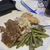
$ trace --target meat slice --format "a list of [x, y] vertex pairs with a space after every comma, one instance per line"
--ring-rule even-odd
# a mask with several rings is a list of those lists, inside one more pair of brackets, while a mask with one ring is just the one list
[[6, 44], [8, 47], [12, 47], [17, 40], [20, 36], [20, 29], [18, 23], [10, 19], [5, 23], [6, 29], [6, 30], [2, 35], [2, 42]]

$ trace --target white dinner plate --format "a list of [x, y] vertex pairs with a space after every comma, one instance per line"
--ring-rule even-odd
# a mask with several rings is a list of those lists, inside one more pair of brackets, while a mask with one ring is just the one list
[[[24, 10], [22, 12], [19, 12], [15, 10], [8, 14], [1, 17], [0, 17], [0, 26], [5, 26], [4, 23], [9, 19], [13, 19], [14, 20], [16, 17], [20, 17], [24, 12], [29, 12], [26, 9], [22, 7], [21, 10]], [[2, 39], [2, 34], [0, 33], [0, 50], [29, 50], [29, 47], [25, 45], [25, 46], [21, 47], [20, 48], [16, 49], [16, 46], [13, 47], [11, 48], [8, 48], [1, 40]], [[39, 24], [41, 24], [41, 25], [50, 25], [50, 18], [45, 16], [45, 15], [42, 16], [38, 14], [34, 14], [32, 13], [34, 17], [37, 17], [40, 20], [40, 23]], [[43, 46], [41, 46], [41, 47], [37, 48], [35, 50], [50, 50], [50, 37], [47, 38], [45, 39], [43, 39], [44, 42], [43, 42]], [[47, 34], [50, 35], [50, 29], [46, 29], [46, 32]], [[19, 8], [19, 6], [17, 6]], [[19, 0], [18, 0], [19, 1]], [[19, 3], [18, 4], [19, 4]], [[21, 6], [21, 5], [20, 5]], [[25, 10], [25, 11], [24, 11]]]

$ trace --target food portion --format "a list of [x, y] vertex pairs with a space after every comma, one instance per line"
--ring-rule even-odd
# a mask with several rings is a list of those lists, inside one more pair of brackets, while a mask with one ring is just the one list
[[6, 29], [2, 35], [2, 42], [4, 42], [8, 47], [12, 47], [16, 41], [20, 36], [20, 31], [21, 31], [19, 27], [18, 23], [10, 19], [5, 23]]
[[21, 17], [27, 18], [27, 20], [29, 20], [31, 24], [36, 24], [34, 25], [39, 24], [40, 21], [35, 17], [31, 14], [29, 13], [24, 13]]
[[18, 47], [26, 45], [29, 46], [30, 48], [34, 48], [33, 49], [43, 45], [43, 41], [42, 38], [45, 38], [49, 36], [45, 33], [45, 30], [42, 25], [39, 25], [39, 20], [37, 18], [33, 17], [34, 16], [29, 13], [24, 13], [24, 15], [23, 13], [21, 17], [16, 17], [16, 19], [14, 20], [9, 19], [5, 24], [5, 29], [2, 25], [0, 28], [1, 31], [0, 32], [4, 32], [2, 34], [2, 42], [10, 48], [14, 46], [16, 46], [16, 48], [20, 48]]

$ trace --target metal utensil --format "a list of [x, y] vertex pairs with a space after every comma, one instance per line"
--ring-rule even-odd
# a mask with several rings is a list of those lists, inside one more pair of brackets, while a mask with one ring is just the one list
[[32, 25], [32, 28], [37, 27], [39, 26], [40, 28], [40, 26], [44, 28], [49, 29], [50, 29], [50, 25]]

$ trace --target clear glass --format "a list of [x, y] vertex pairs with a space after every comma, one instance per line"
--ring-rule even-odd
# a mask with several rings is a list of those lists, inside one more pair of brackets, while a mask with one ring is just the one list
[[48, 3], [47, 1], [49, 0], [38, 0], [39, 4], [39, 7], [42, 8], [46, 8]]

